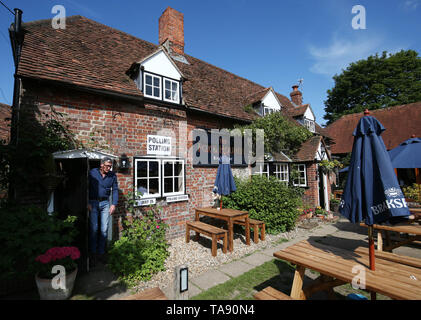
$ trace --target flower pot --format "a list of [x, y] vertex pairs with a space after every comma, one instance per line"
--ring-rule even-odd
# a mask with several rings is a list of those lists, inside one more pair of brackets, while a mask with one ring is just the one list
[[35, 278], [41, 300], [65, 300], [69, 298], [72, 292], [77, 273], [78, 269], [77, 267], [74, 271], [69, 274], [66, 274], [65, 278], [66, 282], [65, 285], [65, 289], [54, 289], [52, 285], [52, 279], [47, 279], [39, 278], [37, 273]]

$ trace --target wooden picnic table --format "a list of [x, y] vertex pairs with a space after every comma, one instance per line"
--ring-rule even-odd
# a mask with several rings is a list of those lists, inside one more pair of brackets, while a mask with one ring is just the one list
[[200, 215], [208, 216], [214, 218], [223, 220], [227, 222], [228, 226], [228, 249], [231, 253], [233, 250], [233, 233], [234, 235], [233, 226], [235, 220], [240, 220], [245, 219], [245, 224], [246, 244], [250, 246], [250, 226], [248, 212], [238, 210], [223, 208], [219, 210], [215, 208], [208, 207], [204, 208], [195, 208], [195, 220], [199, 222]]
[[[414, 223], [409, 223], [405, 225], [398, 225], [394, 226], [390, 225], [382, 225], [374, 224], [373, 227], [377, 232], [377, 250], [382, 251], [391, 251], [396, 248], [403, 245], [408, 244], [412, 242], [421, 240], [421, 225]], [[389, 232], [395, 232], [408, 234], [408, 238], [405, 238], [398, 241], [392, 242]], [[368, 227], [365, 223], [360, 223], [360, 226]], [[386, 242], [384, 246], [383, 236], [383, 232]]]
[[[353, 283], [358, 276], [361, 279], [365, 279], [365, 290], [382, 294], [393, 299], [413, 300], [417, 300], [421, 299], [421, 269], [384, 259], [376, 259], [376, 271], [369, 270], [369, 263], [368, 248], [366, 254], [338, 248], [304, 240], [296, 244], [274, 253], [275, 257], [295, 264], [296, 268], [290, 296], [294, 299], [305, 299], [315, 292], [327, 290], [331, 294], [333, 294], [333, 288], [348, 283]], [[306, 268], [319, 272], [321, 275], [314, 283], [303, 289], [304, 272]]]

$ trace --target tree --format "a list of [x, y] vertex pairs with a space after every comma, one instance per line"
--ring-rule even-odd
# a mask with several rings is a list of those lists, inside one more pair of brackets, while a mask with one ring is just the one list
[[248, 129], [256, 130], [255, 129], [264, 129], [264, 143], [266, 153], [271, 153], [283, 151], [286, 155], [291, 156], [296, 152], [297, 152], [302, 143], [311, 137], [312, 133], [303, 126], [293, 123], [279, 112], [275, 112], [259, 118], [252, 122], [251, 124], [243, 126], [235, 126], [241, 130]]
[[328, 120], [327, 125], [333, 122], [343, 115], [353, 113], [361, 112], [367, 109], [371, 110], [416, 102], [421, 100], [421, 59], [416, 51], [410, 50], [405, 51], [403, 50], [395, 54], [389, 54], [385, 51], [380, 57], [378, 54], [369, 57], [365, 60], [360, 60], [349, 65], [347, 69], [340, 74], [333, 77], [335, 84], [333, 88], [327, 91], [328, 95], [325, 105], [325, 112], [324, 119]]

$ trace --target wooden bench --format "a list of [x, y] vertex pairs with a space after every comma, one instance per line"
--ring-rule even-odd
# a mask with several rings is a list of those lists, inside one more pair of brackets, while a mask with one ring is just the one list
[[[254, 238], [253, 236], [253, 241], [256, 243], [258, 243], [259, 239], [259, 226], [260, 228], [260, 238], [263, 242], [265, 239], [265, 223], [262, 221], [257, 220], [253, 219], [249, 219], [250, 228], [253, 228]], [[245, 219], [243, 218], [244, 219], [234, 220], [234, 224], [245, 226]]]
[[254, 293], [254, 298], [258, 300], [294, 300], [292, 297], [269, 286], [260, 291], [255, 294]]
[[154, 287], [156, 288], [147, 289], [141, 292], [137, 293], [136, 294], [121, 298], [120, 300], [168, 300], [168, 299], [159, 287]]
[[[413, 266], [411, 267], [421, 268], [421, 259], [396, 254], [389, 252], [381, 251], [377, 251], [376, 249], [375, 253], [375, 257], [381, 259], [385, 260], [399, 263], [404, 265]], [[359, 247], [354, 251], [359, 254], [367, 255], [369, 254], [368, 249], [367, 247]]]
[[227, 231], [223, 229], [204, 223], [200, 221], [187, 221], [186, 224], [186, 242], [189, 243], [190, 239], [190, 230], [196, 231], [196, 236], [197, 240], [200, 234], [204, 234], [212, 238], [212, 247], [211, 251], [213, 256], [217, 256], [217, 241], [222, 238], [223, 242], [223, 253], [227, 253]]

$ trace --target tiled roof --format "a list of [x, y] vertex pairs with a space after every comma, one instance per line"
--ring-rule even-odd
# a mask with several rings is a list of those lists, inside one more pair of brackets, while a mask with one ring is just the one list
[[309, 106], [309, 104], [305, 104], [300, 106], [288, 109], [288, 112], [290, 116], [294, 117], [303, 116], [305, 112]]
[[[417, 102], [409, 104], [385, 108], [384, 109], [370, 110], [370, 115], [379, 120], [386, 129], [381, 135], [388, 150], [395, 148], [402, 142], [410, 138], [412, 134], [421, 137], [421, 102]], [[331, 146], [331, 152], [334, 154], [341, 154], [351, 152], [354, 138], [352, 134], [360, 119], [364, 114], [362, 112], [343, 116], [325, 128], [329, 136], [335, 141]]]
[[[41, 20], [23, 24], [26, 31], [21, 60], [18, 71], [19, 75], [33, 78], [59, 81], [88, 88], [106, 90], [136, 97], [141, 97], [142, 93], [126, 73], [133, 63], [140, 61], [157, 50], [159, 46], [81, 16], [74, 16], [66, 18], [66, 29], [52, 29], [50, 20]], [[263, 91], [267, 88], [188, 55], [184, 55], [189, 64], [174, 59], [175, 63], [187, 79], [183, 85], [183, 97], [187, 106], [220, 115], [246, 120], [254, 120], [258, 114], [249, 113], [244, 110], [244, 98]], [[290, 100], [281, 94], [277, 94], [280, 101], [286, 109], [293, 107]]]
[[319, 145], [322, 140], [321, 136], [316, 135], [312, 137], [302, 144], [299, 151], [295, 154], [292, 160], [299, 162], [312, 161], [315, 159]]

